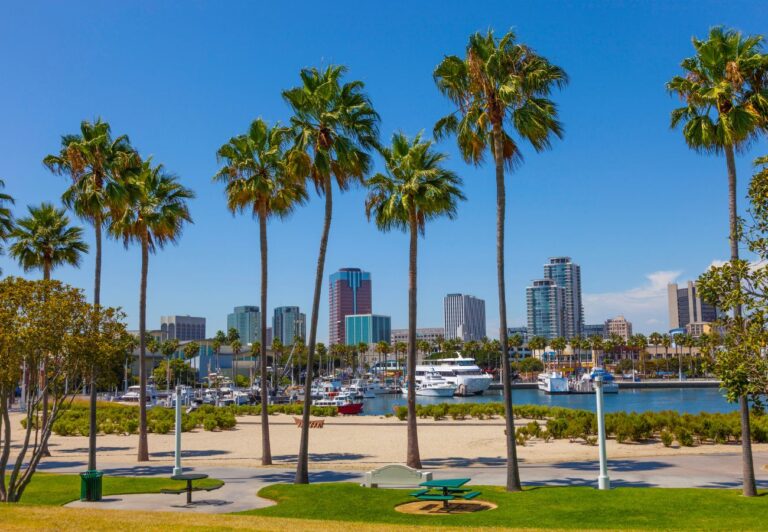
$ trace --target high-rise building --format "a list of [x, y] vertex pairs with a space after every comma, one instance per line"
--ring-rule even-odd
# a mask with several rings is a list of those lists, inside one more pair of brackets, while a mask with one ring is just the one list
[[261, 333], [260, 324], [261, 314], [258, 306], [239, 306], [234, 308], [233, 313], [228, 314], [227, 319], [227, 330], [232, 328], [237, 329], [241, 344], [252, 344], [255, 342], [261, 342]]
[[347, 315], [372, 314], [372, 295], [371, 276], [369, 272], [365, 272], [358, 268], [343, 268], [329, 276], [329, 344], [344, 344], [346, 340], [345, 327], [345, 319]]
[[632, 336], [632, 323], [626, 320], [624, 316], [619, 316], [615, 318], [609, 319], [605, 322], [605, 334], [607, 338], [614, 334], [619, 336], [626, 341]]
[[605, 325], [606, 324], [603, 323], [599, 324], [584, 324], [582, 331], [582, 337], [588, 339], [594, 336], [598, 336], [602, 338], [606, 338]]
[[180, 341], [202, 340], [206, 338], [206, 319], [202, 317], [180, 316], [161, 316], [161, 330], [163, 334], [168, 340], [176, 339]]
[[444, 299], [445, 339], [460, 339], [464, 341], [478, 341], [486, 337], [485, 301], [481, 299], [470, 295], [457, 294], [447, 294]]
[[361, 343], [374, 344], [383, 341], [389, 343], [391, 339], [391, 317], [389, 316], [370, 314], [362, 314], [358, 315], [349, 315], [345, 316], [345, 341], [346, 345], [357, 345]]
[[564, 289], [564, 302], [563, 335], [568, 339], [582, 335], [583, 319], [580, 266], [572, 262], [571, 257], [552, 257], [544, 267], [544, 278], [553, 280], [556, 284]]
[[521, 326], [517, 327], [508, 327], [508, 338], [516, 334], [520, 336], [524, 345], [528, 343], [529, 338], [528, 333], [528, 326]]
[[[445, 338], [445, 330], [442, 328], [436, 327], [434, 328], [417, 328], [416, 333], [416, 340], [419, 341], [425, 340], [434, 345], [440, 337]], [[409, 338], [408, 329], [392, 329], [391, 334], [391, 344], [395, 344], [399, 342], [407, 343]]]
[[718, 318], [718, 311], [714, 306], [701, 300], [698, 295], [696, 286], [694, 282], [688, 280], [686, 288], [681, 288], [675, 283], [668, 284], [668, 299], [669, 321], [670, 329], [676, 329], [685, 328], [690, 324], [701, 324], [715, 322]]
[[301, 313], [299, 307], [293, 306], [284, 306], [274, 308], [273, 323], [272, 331], [274, 339], [278, 340], [284, 345], [293, 345], [296, 338], [306, 339], [306, 317], [304, 313]]
[[564, 305], [565, 295], [565, 289], [557, 284], [554, 279], [540, 279], [533, 281], [532, 285], [526, 288], [527, 318], [528, 322], [527, 331], [530, 337], [537, 336], [550, 339], [565, 335], [564, 321], [565, 317]]

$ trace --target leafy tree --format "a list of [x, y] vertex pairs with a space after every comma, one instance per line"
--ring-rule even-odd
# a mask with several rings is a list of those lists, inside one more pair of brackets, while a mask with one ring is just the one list
[[[493, 157], [495, 165], [496, 189], [497, 278], [499, 299], [500, 340], [503, 354], [508, 352], [506, 307], [504, 245], [506, 197], [505, 186], [505, 166], [510, 169], [523, 160], [519, 142], [528, 142], [537, 152], [549, 148], [552, 136], [562, 137], [562, 127], [558, 120], [556, 105], [548, 98], [553, 88], [564, 86], [568, 81], [564, 71], [536, 53], [527, 45], [517, 42], [515, 34], [510, 31], [499, 40], [490, 29], [486, 34], [476, 33], [470, 36], [465, 57], [448, 56], [435, 68], [434, 77], [438, 89], [456, 105], [457, 111], [438, 121], [435, 127], [436, 137], [440, 138], [450, 133], [455, 134], [463, 157], [468, 163], [479, 165], [483, 163], [487, 152]], [[510, 370], [508, 358], [502, 357], [503, 389], [507, 429], [507, 456], [508, 466], [507, 491], [521, 491], [514, 434]]]
[[[214, 180], [225, 183], [228, 208], [234, 213], [248, 212], [258, 219], [260, 240], [261, 270], [261, 338], [266, 339], [267, 332], [268, 254], [267, 222], [271, 218], [286, 218], [297, 205], [304, 203], [307, 197], [303, 180], [290, 173], [285, 151], [289, 138], [289, 130], [276, 124], [271, 128], [260, 118], [253, 121], [247, 133], [233, 138], [218, 150], [217, 159], [225, 164], [215, 176]], [[262, 408], [261, 421], [262, 443], [262, 465], [270, 465], [272, 461], [269, 437], [268, 412]], [[260, 360], [261, 379], [264, 384], [268, 379], [267, 371], [266, 342], [261, 345]], [[267, 404], [268, 399], [266, 386], [261, 386], [261, 404]]]
[[[13, 217], [8, 204], [14, 204], [14, 198], [7, 194], [0, 192], [0, 256], [4, 252], [2, 244], [5, 242], [14, 226]], [[4, 189], [5, 185], [4, 181], [0, 179], [0, 189]], [[2, 274], [2, 270], [0, 267], [0, 274]]]
[[127, 176], [127, 185], [131, 193], [129, 206], [113, 218], [109, 228], [111, 233], [121, 238], [126, 247], [132, 242], [140, 243], [141, 250], [141, 269], [139, 315], [139, 380], [140, 384], [138, 461], [149, 461], [147, 440], [146, 397], [146, 301], [149, 255], [169, 243], [176, 243], [180, 237], [185, 223], [192, 222], [186, 202], [194, 197], [194, 193], [179, 184], [176, 177], [166, 173], [162, 165], [152, 166], [151, 159], [143, 162]]
[[[51, 434], [52, 427], [62, 412], [81, 390], [81, 383], [90, 381], [93, 373], [112, 366], [123, 359], [130, 341], [123, 322], [124, 316], [119, 310], [88, 305], [81, 291], [54, 281], [29, 281], [18, 278], [6, 278], [0, 282], [0, 427], [3, 437], [0, 447], [0, 502], [18, 502], [36, 471]], [[18, 422], [11, 422], [9, 409], [18, 383], [26, 372], [45, 366], [46, 379], [29, 379], [24, 391], [23, 437], [12, 438], [19, 426]], [[41, 417], [42, 397], [49, 397], [49, 416]], [[15, 459], [10, 461], [12, 446]]]
[[175, 383], [194, 384], [196, 372], [188, 362], [177, 358], [164, 360], [152, 371], [155, 383], [159, 386], [166, 385], [169, 389], [171, 382]]
[[526, 357], [520, 361], [520, 370], [524, 372], [540, 372], [544, 370], [544, 366], [541, 360], [533, 357]]
[[[291, 159], [292, 174], [307, 176], [319, 193], [325, 196], [325, 212], [317, 263], [308, 346], [309, 368], [313, 364], [316, 340], [318, 315], [326, 252], [333, 209], [332, 193], [334, 180], [342, 192], [354, 182], [361, 182], [371, 169], [370, 151], [378, 144], [378, 116], [364, 90], [364, 84], [358, 80], [341, 84], [347, 68], [330, 64], [324, 71], [314, 68], [301, 70], [301, 85], [284, 91], [282, 96], [292, 109], [291, 126], [295, 136]], [[308, 449], [310, 402], [305, 400], [302, 416], [302, 425], [295, 483], [308, 483]], [[305, 385], [305, 396], [310, 397], [312, 374], [308, 374]]]
[[[167, 390], [170, 391], [171, 382], [175, 381], [171, 377], [170, 370], [171, 372], [171, 366], [170, 361], [172, 356], [178, 351], [180, 343], [178, 339], [170, 339], [158, 344], [157, 342], [153, 343], [147, 341], [146, 346], [150, 352], [160, 352], [165, 358], [166, 378], [164, 380]], [[153, 349], [151, 349], [157, 345], [157, 349], [153, 350]]]
[[183, 349], [184, 355], [186, 360], [190, 360], [199, 355], [200, 349], [200, 345], [196, 342], [192, 341], [185, 345]]

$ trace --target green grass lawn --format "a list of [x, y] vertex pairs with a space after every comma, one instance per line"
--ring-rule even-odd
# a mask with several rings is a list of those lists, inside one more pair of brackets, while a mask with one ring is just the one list
[[501, 487], [478, 486], [482, 494], [478, 499], [497, 503], [498, 509], [463, 515], [417, 516], [398, 513], [393, 509], [398, 504], [415, 500], [407, 495], [410, 490], [368, 489], [348, 482], [304, 485], [277, 484], [263, 488], [258, 495], [279, 502], [276, 506], [242, 513], [262, 516], [417, 525], [496, 526], [517, 528], [572, 529], [724, 529], [732, 530], [765, 529], [768, 524], [768, 497], [743, 498], [738, 490], [709, 489], [621, 488], [605, 491], [584, 487], [562, 487], [530, 488], [521, 493], [507, 493]]
[[[29, 485], [22, 495], [21, 502], [26, 504], [49, 505], [62, 505], [79, 499], [80, 493], [80, 475], [35, 473]], [[137, 477], [125, 477], [103, 476], [102, 496], [106, 496], [122, 494], [149, 493], [155, 493], [163, 489], [181, 489], [187, 486], [185, 482], [175, 481], [165, 478]], [[221, 480], [213, 479], [205, 479], [194, 483], [194, 487], [213, 487], [222, 484]]]

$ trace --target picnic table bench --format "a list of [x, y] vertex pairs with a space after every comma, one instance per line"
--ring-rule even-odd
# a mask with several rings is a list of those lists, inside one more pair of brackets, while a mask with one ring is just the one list
[[[420, 484], [423, 489], [410, 493], [411, 496], [423, 501], [441, 501], [444, 508], [448, 509], [448, 503], [458, 498], [465, 500], [469, 500], [473, 499], [482, 493], [461, 487], [472, 479], [466, 478], [456, 478], [454, 479], [442, 479], [426, 481]], [[432, 490], [438, 490], [434, 493]]]
[[173, 475], [170, 479], [180, 481], [186, 481], [187, 484], [185, 488], [179, 489], [165, 489], [161, 490], [161, 493], [168, 494], [180, 494], [186, 492], [187, 496], [186, 501], [189, 506], [192, 502], [192, 491], [198, 491], [202, 490], [207, 491], [211, 491], [220, 488], [220, 485], [208, 488], [193, 488], [192, 481], [201, 480], [208, 478], [208, 474], [194, 473], [187, 473], [185, 474]]

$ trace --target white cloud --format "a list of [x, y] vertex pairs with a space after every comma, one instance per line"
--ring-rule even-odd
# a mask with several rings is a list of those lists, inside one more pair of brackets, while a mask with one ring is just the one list
[[647, 332], [653, 328], [662, 328], [668, 319], [667, 300], [667, 285], [678, 280], [682, 271], [656, 271], [646, 275], [647, 281], [642, 285], [624, 291], [588, 294], [583, 294], [585, 313], [585, 322], [590, 323], [600, 323], [609, 318], [619, 315], [623, 315], [634, 324], [638, 332]]

